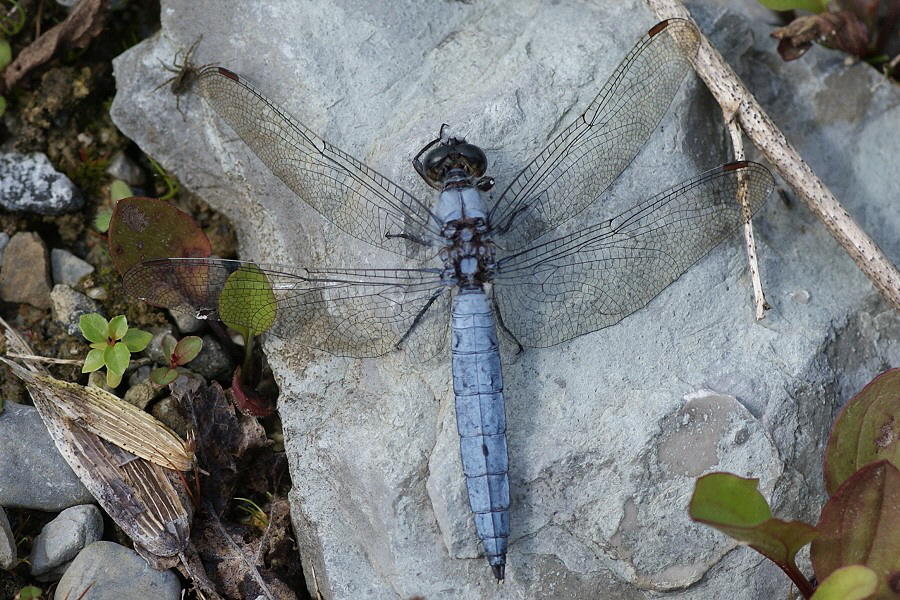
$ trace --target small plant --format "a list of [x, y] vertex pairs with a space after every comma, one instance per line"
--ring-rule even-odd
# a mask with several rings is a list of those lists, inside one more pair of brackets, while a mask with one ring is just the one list
[[19, 590], [19, 592], [15, 595], [16, 600], [39, 600], [43, 598], [42, 591], [40, 588], [33, 586], [25, 586]]
[[[900, 471], [897, 466], [900, 462], [900, 369], [894, 369], [878, 376], [844, 407], [835, 421], [825, 450], [824, 467], [825, 488], [830, 496], [815, 527], [799, 521], [783, 521], [772, 517], [769, 505], [757, 489], [758, 480], [742, 478], [729, 473], [711, 473], [698, 479], [689, 509], [691, 519], [711, 526], [752, 548], [777, 564], [792, 580], [804, 598], [818, 600], [859, 600], [900, 597]], [[795, 564], [796, 553], [811, 541], [810, 558], [819, 586], [815, 589]]]
[[202, 347], [202, 339], [196, 336], [187, 336], [176, 343], [173, 338], [167, 336], [163, 341], [163, 351], [169, 360], [169, 366], [156, 368], [149, 377], [154, 384], [162, 386], [167, 385], [175, 380], [178, 376], [177, 367], [185, 364], [196, 358]]
[[82, 368], [83, 373], [93, 372], [106, 365], [107, 370], [107, 385], [111, 388], [115, 388], [121, 383], [122, 377], [130, 361], [130, 354], [145, 349], [152, 337], [150, 333], [135, 329], [128, 329], [126, 317], [122, 315], [115, 317], [109, 321], [97, 313], [91, 313], [81, 316], [79, 326], [84, 336], [91, 344], [92, 349], [88, 354]]
[[9, 0], [10, 8], [5, 7], [6, 2], [0, 2], [0, 32], [8, 36], [13, 36], [18, 34], [24, 27], [26, 20], [26, 15], [24, 10], [16, 0]]
[[167, 201], [174, 197], [180, 191], [180, 183], [173, 177], [156, 161], [151, 157], [147, 156], [148, 159], [154, 171], [154, 177], [161, 178], [166, 187], [166, 193], [159, 197], [160, 200]]
[[243, 503], [237, 507], [238, 509], [246, 514], [245, 523], [261, 531], [265, 531], [269, 524], [268, 516], [252, 499], [237, 497], [234, 499]]

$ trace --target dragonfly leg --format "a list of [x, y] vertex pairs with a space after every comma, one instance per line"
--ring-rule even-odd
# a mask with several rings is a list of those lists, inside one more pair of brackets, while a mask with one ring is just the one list
[[404, 343], [430, 308], [435, 301], [444, 293], [445, 289], [437, 289], [415, 317], [411, 325], [396, 344], [397, 350], [401, 349]]
[[386, 233], [384, 237], [388, 239], [399, 238], [406, 239], [415, 242], [424, 246], [429, 246], [428, 242], [422, 238], [405, 233], [394, 234], [390, 233]]
[[499, 328], [517, 345], [516, 356], [521, 355], [524, 351], [524, 347], [510, 330], [504, 324], [500, 308], [492, 294], [491, 300]]
[[425, 145], [416, 155], [412, 161], [413, 167], [417, 173], [430, 187], [434, 187], [437, 189], [434, 183], [428, 178], [423, 164], [421, 158], [426, 152], [436, 145], [440, 143], [445, 139], [443, 134], [448, 125], [446, 124], [442, 124], [440, 131], [439, 137]]

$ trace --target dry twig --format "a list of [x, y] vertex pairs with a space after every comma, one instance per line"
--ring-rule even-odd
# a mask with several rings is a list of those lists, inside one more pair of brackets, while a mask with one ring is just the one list
[[[722, 108], [728, 122], [735, 121], [784, 180], [839, 243], [895, 310], [900, 310], [900, 272], [871, 238], [861, 229], [780, 131], [706, 37], [701, 34], [701, 44], [695, 59], [694, 67]], [[690, 14], [679, 0], [647, 0], [648, 4], [660, 19], [677, 18], [692, 20]]]

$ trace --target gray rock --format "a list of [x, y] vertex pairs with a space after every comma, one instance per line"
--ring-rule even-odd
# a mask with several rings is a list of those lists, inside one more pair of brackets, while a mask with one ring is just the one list
[[0, 471], [0, 506], [12, 508], [24, 508], [55, 512], [76, 505], [90, 503], [93, 498], [58, 452], [35, 407], [7, 402], [0, 416], [0, 463], [3, 467]]
[[64, 327], [69, 335], [82, 336], [79, 325], [80, 317], [85, 314], [103, 312], [101, 306], [95, 301], [63, 284], [59, 284], [54, 286], [50, 295], [52, 304], [52, 312], [55, 320]]
[[99, 540], [103, 533], [103, 519], [100, 511], [93, 503], [64, 509], [56, 518], [49, 522], [35, 538], [30, 557], [32, 575], [37, 576], [45, 575], [71, 561], [85, 547]]
[[5, 511], [1, 506], [0, 509], [0, 569], [7, 570], [15, 566], [18, 562], [17, 549], [13, 532]]
[[198, 319], [191, 315], [179, 312], [170, 311], [170, 315], [181, 333], [185, 335], [195, 333], [204, 327], [205, 323], [202, 319]]
[[143, 170], [122, 151], [118, 151], [113, 155], [106, 172], [112, 176], [123, 181], [132, 187], [138, 187], [143, 185], [145, 177]]
[[17, 232], [10, 240], [3, 254], [2, 270], [0, 268], [0, 299], [13, 303], [26, 303], [41, 309], [51, 308], [50, 293], [49, 259], [46, 247], [41, 239], [35, 232]]
[[10, 235], [4, 232], [0, 232], [0, 264], [2, 264], [2, 260], [3, 254], [8, 243], [10, 239]]
[[142, 410], [150, 403], [159, 392], [159, 388], [151, 383], [148, 378], [138, 383], [130, 385], [129, 389], [124, 394], [123, 399]]
[[7, 210], [17, 212], [32, 212], [44, 215], [59, 215], [80, 209], [84, 203], [81, 193], [65, 175], [56, 171], [46, 156], [40, 153], [26, 154], [11, 152], [0, 153], [0, 205]]
[[[505, 368], [512, 498], [508, 579], [499, 593], [475, 537], [461, 472], [447, 357], [423, 364], [410, 352], [370, 360], [338, 358], [304, 348], [298, 339], [267, 341], [270, 361], [283, 394], [280, 407], [292, 472], [301, 474], [291, 492], [293, 520], [308, 577], [327, 598], [476, 597], [655, 598], [761, 600], [780, 596], [788, 582], [776, 567], [686, 516], [696, 474], [721, 469], [756, 477], [779, 517], [815, 522], [824, 498], [819, 454], [836, 409], [886, 365], [900, 363], [900, 321], [810, 213], [772, 198], [755, 220], [765, 288], [773, 308], [762, 323], [754, 322], [740, 236], [716, 249], [643, 309], [616, 326], [546, 349], [531, 349]], [[119, 91], [111, 113], [119, 128], [239, 227], [245, 258], [307, 266], [407, 266], [332, 228], [281, 184], [198, 96], [182, 101], [184, 124], [170, 95], [148, 93], [169, 75], [157, 66], [204, 34], [193, 61], [218, 62], [244, 76], [307, 126], [425, 200], [431, 195], [409, 166], [409, 159], [447, 123], [486, 150], [499, 195], [515, 174], [588, 105], [621, 58], [656, 20], [638, 0], [613, 3], [531, 2], [512, 12], [500, 1], [408, 5], [371, 1], [307, 6], [285, 1], [232, 5], [174, 0], [163, 3], [163, 34], [122, 54], [115, 65]], [[900, 94], [865, 64], [846, 65], [841, 54], [816, 48], [800, 61], [781, 63], [764, 20], [723, 11], [718, 1], [693, 3], [696, 16], [811, 165], [896, 263], [900, 258], [896, 178], [890, 178], [900, 144]], [[626, 206], [730, 159], [719, 109], [691, 75], [655, 135], [598, 209]], [[180, 131], [182, 143], [172, 144], [160, 131]]]
[[51, 249], [51, 266], [53, 282], [56, 284], [64, 284], [70, 287], [75, 287], [82, 278], [94, 272], [94, 266], [78, 257], [63, 249]]
[[172, 570], [157, 571], [150, 567], [147, 562], [132, 550], [113, 542], [99, 541], [88, 546], [80, 552], [58, 584], [55, 594], [60, 598], [77, 598], [89, 588], [91, 600], [120, 600], [124, 598], [131, 600], [178, 600], [181, 595], [181, 587], [178, 578]]
[[232, 369], [233, 365], [231, 358], [222, 345], [214, 336], [208, 335], [202, 336], [203, 346], [201, 351], [195, 359], [184, 367], [204, 377], [209, 380], [215, 379], [229, 374]]

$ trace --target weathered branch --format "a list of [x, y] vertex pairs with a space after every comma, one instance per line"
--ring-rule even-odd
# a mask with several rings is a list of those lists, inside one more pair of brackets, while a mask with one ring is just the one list
[[[900, 310], [900, 272], [871, 238], [861, 229], [775, 125], [735, 73], [705, 36], [701, 34], [701, 44], [696, 57], [694, 67], [722, 108], [727, 121], [735, 121], [773, 167], [854, 261], [857, 265], [896, 310]], [[677, 18], [692, 20], [690, 14], [679, 0], [647, 0], [648, 5], [660, 19]]]

